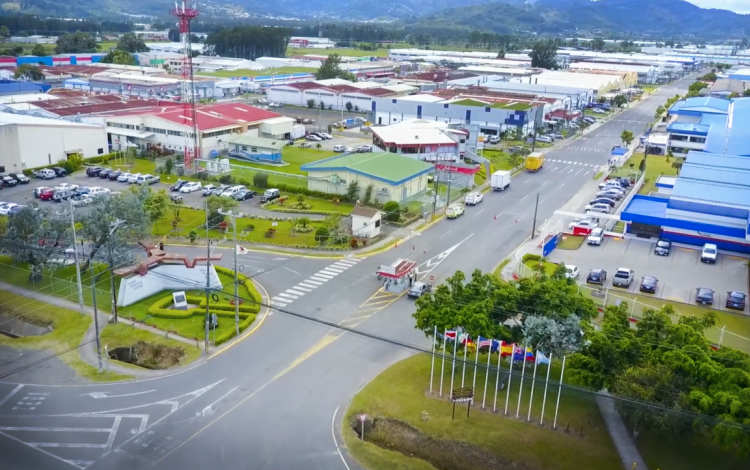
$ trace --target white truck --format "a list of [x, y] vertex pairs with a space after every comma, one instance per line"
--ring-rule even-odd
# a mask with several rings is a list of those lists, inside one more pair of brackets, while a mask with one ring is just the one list
[[504, 170], [499, 170], [492, 173], [490, 183], [491, 188], [495, 191], [499, 190], [502, 191], [509, 187], [511, 179], [511, 172]]

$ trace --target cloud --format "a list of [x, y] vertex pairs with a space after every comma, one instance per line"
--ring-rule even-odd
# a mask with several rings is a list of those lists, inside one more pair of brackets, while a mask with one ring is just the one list
[[729, 10], [741, 14], [750, 14], [750, 1], [746, 0], [686, 0], [689, 2], [703, 8], [709, 8]]

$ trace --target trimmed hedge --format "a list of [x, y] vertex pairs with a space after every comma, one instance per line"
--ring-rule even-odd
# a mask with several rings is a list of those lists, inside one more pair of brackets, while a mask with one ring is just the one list
[[347, 213], [336, 211], [311, 210], [283, 208], [277, 204], [273, 202], [263, 203], [260, 207], [263, 209], [283, 213], [294, 213], [307, 214], [332, 215], [339, 214], [344, 216], [348, 215]]
[[530, 260], [537, 261], [541, 260], [541, 256], [540, 255], [527, 253], [522, 258], [522, 262], [525, 262]]

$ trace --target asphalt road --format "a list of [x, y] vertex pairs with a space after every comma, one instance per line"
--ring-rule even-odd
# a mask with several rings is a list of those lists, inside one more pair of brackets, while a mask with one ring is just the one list
[[[360, 468], [336, 446], [339, 423], [349, 398], [385, 367], [408, 355], [411, 350], [331, 327], [337, 324], [407, 344], [428, 348], [430, 342], [413, 327], [411, 300], [376, 293], [381, 284], [373, 276], [377, 266], [410, 253], [419, 264], [419, 274], [437, 284], [456, 271], [490, 270], [531, 233], [535, 195], [539, 194], [538, 220], [542, 222], [590, 180], [595, 166], [605, 164], [623, 129], [631, 129], [637, 136], [653, 118], [654, 109], [672, 95], [687, 88], [689, 79], [667, 87], [564, 148], [547, 152], [548, 162], [540, 173], [518, 175], [507, 192], [487, 194], [482, 205], [468, 208], [464, 216], [456, 220], [442, 220], [411, 242], [381, 255], [346, 263], [328, 260], [252, 254], [242, 261], [258, 270], [257, 278], [269, 291], [276, 307], [257, 333], [194, 368], [167, 377], [122, 384], [54, 387], [12, 383], [12, 376], [0, 385], [0, 452], [3, 457], [3, 469], [43, 468], [47, 469], [200, 468], [319, 470]], [[280, 296], [302, 284], [309, 288], [295, 298]], [[328, 279], [313, 287], [307, 282], [323, 272], [329, 272]], [[225, 261], [231, 260], [231, 252], [226, 251]]]

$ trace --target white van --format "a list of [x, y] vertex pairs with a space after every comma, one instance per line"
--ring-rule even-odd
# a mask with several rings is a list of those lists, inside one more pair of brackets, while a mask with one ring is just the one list
[[226, 197], [231, 197], [241, 191], [245, 191], [246, 187], [242, 185], [237, 185], [239, 186], [233, 186], [228, 188], [223, 192], [219, 196]]
[[476, 192], [471, 192], [473, 193], [466, 194], [465, 199], [465, 201], [464, 201], [466, 205], [475, 205], [481, 203], [483, 199], [483, 197], [482, 193]]
[[343, 145], [334, 145], [333, 147], [333, 151], [336, 152], [344, 152], [346, 147]]

